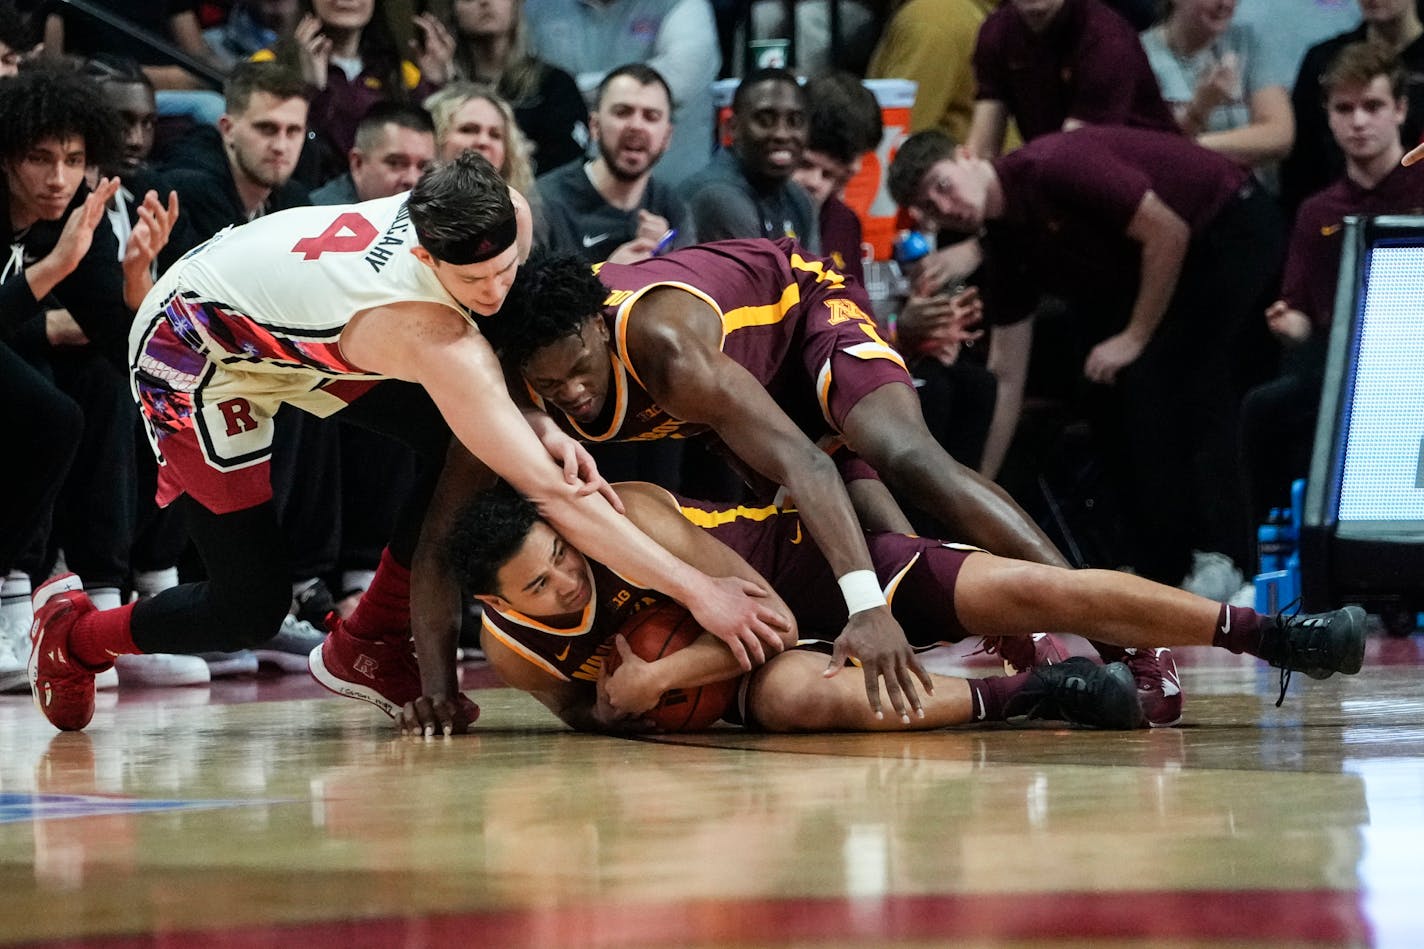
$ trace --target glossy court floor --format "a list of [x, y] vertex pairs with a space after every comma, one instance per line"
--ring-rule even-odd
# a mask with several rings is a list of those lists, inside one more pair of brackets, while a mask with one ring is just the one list
[[[768, 736], [725, 730], [697, 736], [632, 740], [570, 734], [530, 699], [497, 687], [480, 667], [466, 668], [466, 684], [484, 709], [476, 734], [451, 740], [400, 740], [368, 706], [328, 696], [303, 676], [106, 696], [88, 732], [57, 736], [22, 696], [0, 702], [0, 946], [162, 946], [508, 947], [1077, 945], [1212, 946], [1303, 945], [1424, 947], [1424, 642], [1373, 638], [1362, 674], [1315, 683], [1298, 676], [1283, 709], [1274, 709], [1277, 675], [1257, 662], [1195, 649], [1179, 654], [1189, 702], [1183, 728], [1133, 733], [997, 728], [898, 735]], [[964, 668], [964, 658], [938, 656], [937, 669]]]

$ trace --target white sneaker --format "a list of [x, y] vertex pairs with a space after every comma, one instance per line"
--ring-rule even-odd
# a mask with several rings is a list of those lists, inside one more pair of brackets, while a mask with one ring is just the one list
[[216, 652], [199, 654], [201, 658], [207, 663], [210, 675], [215, 679], [221, 677], [232, 677], [244, 675], [256, 675], [259, 670], [259, 661], [257, 656], [251, 649], [232, 652]]
[[0, 693], [21, 693], [29, 690], [27, 667], [30, 649], [29, 630], [33, 617], [32, 606], [29, 597], [11, 597], [12, 601], [0, 606]]
[[313, 649], [319, 648], [325, 640], [325, 634], [306, 621], [298, 620], [294, 615], [288, 615], [284, 619], [277, 635], [252, 650], [261, 663], [275, 665], [285, 673], [306, 673], [309, 667], [308, 658]]
[[175, 687], [208, 684], [211, 680], [208, 664], [197, 656], [174, 654], [139, 654], [118, 656], [115, 662], [120, 684], [126, 687]]
[[1181, 589], [1218, 602], [1226, 602], [1242, 587], [1244, 576], [1227, 555], [1217, 552], [1193, 551], [1193, 568], [1180, 585]]

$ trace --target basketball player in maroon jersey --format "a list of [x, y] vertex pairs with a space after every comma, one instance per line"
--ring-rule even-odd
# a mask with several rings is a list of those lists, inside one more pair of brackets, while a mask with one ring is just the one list
[[[491, 663], [508, 684], [533, 694], [570, 725], [587, 731], [639, 727], [637, 718], [671, 688], [688, 689], [733, 677], [741, 671], [725, 646], [709, 635], [653, 663], [639, 660], [615, 633], [630, 616], [661, 597], [582, 555], [539, 517], [534, 507], [505, 486], [476, 497], [456, 518], [449, 537], [449, 558], [463, 581], [486, 605], [483, 645]], [[923, 648], [972, 636], [1022, 635], [1050, 627], [1141, 650], [1166, 645], [1215, 645], [1319, 678], [1359, 671], [1364, 649], [1364, 613], [1356, 606], [1317, 615], [1273, 618], [1120, 572], [1099, 570], [1073, 571], [994, 556], [975, 548], [893, 533], [867, 536], [879, 584], [914, 647]], [[1131, 673], [1120, 662], [1101, 667], [1082, 657], [1016, 675], [974, 680], [934, 675], [922, 716], [909, 721], [875, 716], [851, 678], [823, 679], [823, 654], [789, 649], [751, 673], [736, 721], [778, 731], [919, 729], [1015, 717], [1050, 718], [1112, 729], [1146, 724]], [[797, 512], [679, 500], [659, 487], [634, 483], [616, 487], [633, 522], [663, 547], [704, 572], [741, 578], [773, 588], [798, 621], [786, 645], [834, 640], [846, 618], [830, 566], [815, 546], [806, 542]], [[450, 732], [426, 698], [407, 704], [399, 724], [406, 733]], [[616, 647], [624, 660], [611, 676], [602, 671], [603, 657]]]

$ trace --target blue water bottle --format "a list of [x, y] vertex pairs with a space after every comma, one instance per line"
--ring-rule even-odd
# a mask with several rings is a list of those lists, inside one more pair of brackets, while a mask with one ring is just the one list
[[893, 247], [893, 257], [903, 268], [916, 263], [934, 250], [934, 245], [928, 235], [916, 230], [902, 230], [898, 234]]

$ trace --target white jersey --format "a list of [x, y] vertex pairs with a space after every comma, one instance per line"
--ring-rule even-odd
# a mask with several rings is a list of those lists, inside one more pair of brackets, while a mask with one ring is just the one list
[[[202, 373], [191, 372], [190, 356], [249, 379], [247, 384], [271, 393], [340, 378], [382, 379], [351, 364], [340, 354], [340, 336], [354, 314], [392, 303], [425, 302], [451, 307], [468, 321], [470, 314], [440, 284], [432, 271], [410, 253], [417, 241], [406, 207], [407, 193], [357, 204], [289, 209], [221, 232], [188, 253], [163, 275], [144, 301], [131, 333], [130, 352], [132, 370], [161, 378], [179, 392], [203, 385]], [[179, 360], [167, 359], [148, 345], [161, 322], [192, 352]], [[270, 374], [293, 378], [256, 380], [250, 377]]]

